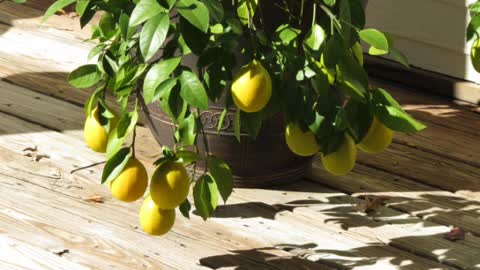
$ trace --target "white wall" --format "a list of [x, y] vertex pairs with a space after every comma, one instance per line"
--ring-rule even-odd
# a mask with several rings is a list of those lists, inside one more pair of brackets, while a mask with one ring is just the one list
[[470, 61], [470, 44], [465, 43], [465, 32], [469, 18], [467, 6], [475, 0], [369, 0], [367, 8], [367, 27], [373, 27], [393, 34], [397, 47], [406, 54], [411, 64], [421, 68], [480, 83], [480, 75], [472, 67]]

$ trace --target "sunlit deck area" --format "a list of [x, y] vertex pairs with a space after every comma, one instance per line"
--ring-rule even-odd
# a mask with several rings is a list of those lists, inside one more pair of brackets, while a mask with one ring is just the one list
[[[388, 89], [408, 112], [428, 126], [425, 130], [413, 135], [396, 135], [390, 149], [378, 155], [360, 154], [354, 171], [346, 176], [334, 177], [324, 171], [318, 158], [314, 158], [311, 174], [298, 182], [267, 189], [235, 189], [227, 204], [219, 206], [215, 216], [206, 222], [193, 212], [189, 220], [179, 215], [171, 232], [160, 238], [144, 234], [138, 224], [138, 211], [141, 202], [126, 204], [113, 199], [107, 187], [100, 185], [103, 164], [79, 170], [75, 169], [104, 161], [103, 155], [92, 152], [85, 146], [82, 133], [84, 118], [83, 104], [89, 95], [89, 91], [75, 89], [66, 82], [67, 73], [86, 62], [91, 43], [82, 41], [88, 37], [88, 29], [79, 30], [77, 18], [66, 15], [56, 16], [42, 25], [40, 5], [33, 1], [26, 6], [2, 1], [0, 8], [0, 270], [39, 269], [269, 269], [480, 269], [480, 110], [478, 106], [453, 100], [386, 81], [373, 79], [372, 83]], [[153, 169], [152, 162], [160, 156], [160, 148], [147, 128], [142, 126], [138, 131], [143, 143], [138, 146], [138, 158], [148, 165], [149, 174]]]

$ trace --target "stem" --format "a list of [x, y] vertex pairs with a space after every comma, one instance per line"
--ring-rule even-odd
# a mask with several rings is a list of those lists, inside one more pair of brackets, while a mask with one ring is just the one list
[[205, 172], [203, 173], [206, 173], [208, 168], [208, 156], [210, 155], [210, 151], [207, 138], [206, 137], [204, 130], [203, 124], [200, 117], [200, 111], [197, 107], [197, 112], [198, 122], [200, 127], [200, 131], [202, 136], [205, 149]]
[[317, 4], [313, 3], [312, 19], [312, 28], [316, 23], [316, 5]]
[[298, 25], [301, 26], [303, 16], [304, 10], [304, 1], [306, 0], [301, 0], [300, 17], [299, 15], [298, 21]]
[[133, 135], [131, 147], [132, 151], [132, 157], [135, 158], [135, 149], [136, 133], [136, 126], [135, 126], [133, 131]]
[[71, 171], [70, 170], [70, 174], [72, 174], [76, 172], [81, 170], [86, 169], [102, 164], [106, 163], [106, 161], [100, 161], [102, 162], [97, 162], [89, 165], [77, 168]]

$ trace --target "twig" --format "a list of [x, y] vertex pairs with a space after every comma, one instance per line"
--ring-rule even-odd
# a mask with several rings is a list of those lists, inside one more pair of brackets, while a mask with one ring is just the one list
[[89, 165], [77, 168], [71, 171], [70, 170], [70, 174], [72, 174], [76, 172], [81, 170], [90, 168], [101, 164], [106, 163], [106, 161], [100, 161], [102, 162], [97, 162]]

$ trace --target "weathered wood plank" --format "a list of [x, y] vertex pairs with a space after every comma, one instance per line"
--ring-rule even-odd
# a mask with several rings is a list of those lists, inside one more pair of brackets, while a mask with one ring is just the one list
[[[34, 94], [30, 91], [19, 87], [13, 87], [0, 81], [0, 95], [7, 97], [4, 101], [0, 102], [0, 110], [40, 124], [51, 129], [60, 130], [66, 134], [82, 139], [83, 110], [78, 107], [41, 94]], [[442, 165], [439, 157], [419, 151], [411, 154], [411, 149], [395, 144], [386, 153], [379, 155], [360, 155], [359, 161], [366, 164], [374, 165], [383, 169], [389, 169], [389, 166], [398, 167], [398, 173], [409, 175], [430, 176], [424, 171], [429, 168], [435, 174], [429, 178], [429, 184], [434, 185], [439, 181], [434, 176], [441, 176], [445, 179], [459, 179], [455, 181], [444, 181], [449, 188], [474, 187], [479, 183], [474, 175], [475, 169], [468, 165], [449, 160], [444, 160]], [[449, 213], [435, 215], [433, 221], [446, 225], [456, 225], [476, 233], [480, 234], [480, 221], [467, 215], [471, 210], [461, 206], [453, 201], [445, 206], [445, 200], [435, 200], [427, 201], [428, 206], [443, 209]], [[160, 149], [147, 129], [138, 128], [139, 142], [137, 149], [142, 160], [149, 164], [159, 155]], [[362, 179], [367, 177], [376, 183], [373, 187], [381, 183], [386, 183], [393, 186], [384, 185], [376, 187], [383, 187], [385, 192], [395, 187], [396, 180], [384, 181], [388, 174], [372, 169], [368, 174], [364, 171], [353, 179]], [[410, 191], [418, 191], [425, 188], [434, 193], [439, 190], [409, 181], [409, 187], [399, 190], [406, 193], [396, 195], [409, 198]], [[441, 192], [445, 196], [451, 196], [468, 203], [469, 198], [458, 196], [448, 192]], [[319, 175], [318, 171], [323, 170], [319, 161], [315, 161], [314, 170]], [[409, 212], [418, 215], [421, 209], [413, 207]], [[341, 190], [348, 193], [354, 193], [360, 191], [352, 191], [337, 187]], [[323, 179], [329, 176], [320, 173], [319, 179]], [[419, 162], [419, 158], [426, 156], [423, 161]], [[426, 164], [420, 167], [411, 165]], [[403, 178], [391, 176], [390, 179]], [[354, 182], [349, 177], [347, 182]], [[336, 177], [330, 177], [334, 182]], [[399, 210], [405, 211], [405, 207]], [[8, 94], [9, 90], [13, 94]], [[471, 204], [476, 204], [472, 200]], [[48, 106], [49, 110], [45, 110]]]
[[[42, 23], [42, 17], [45, 11], [26, 5], [19, 5], [12, 2], [3, 2], [0, 6], [0, 23], [9, 27], [20, 28], [26, 30], [34, 30], [39, 33], [46, 33], [67, 39], [74, 39], [78, 41], [82, 41], [88, 39], [91, 33], [90, 24], [81, 30], [78, 17], [74, 18], [66, 16], [53, 16], [47, 21]], [[41, 1], [35, 0], [27, 2], [37, 6], [44, 5], [46, 10], [47, 5]], [[6, 32], [9, 29], [1, 28], [0, 33]]]
[[435, 153], [430, 153], [405, 145], [394, 143], [387, 149], [381, 153], [373, 155], [359, 153], [358, 158], [359, 163], [390, 172], [405, 177], [453, 192], [463, 190], [480, 191], [480, 167], [473, 166], [456, 160], [446, 158]]
[[366, 166], [358, 164], [353, 172], [345, 176], [339, 177], [332, 176], [323, 169], [320, 161], [318, 160], [313, 163], [312, 173], [308, 178], [315, 181], [354, 196], [365, 195], [387, 196], [390, 199], [386, 202], [388, 207], [428, 220], [447, 226], [455, 226], [460, 227], [477, 235], [480, 235], [480, 204], [477, 200], [419, 183], [413, 180]]
[[[204, 224], [198, 216], [188, 221], [181, 218], [178, 219], [173, 231], [167, 238], [182, 235], [189, 238], [193, 237], [205, 245], [216, 245], [219, 249], [240, 250], [251, 250], [265, 247], [270, 248], [280, 244], [302, 245], [312, 243], [319, 247], [328, 246], [334, 248], [329, 251], [322, 251], [322, 257], [329, 257], [321, 261], [339, 265], [346, 263], [355, 263], [359, 265], [366, 262], [366, 258], [378, 258], [380, 264], [389, 269], [396, 268], [398, 261], [410, 261], [417, 262], [406, 268], [415, 269], [422, 269], [422, 267], [437, 268], [444, 267], [431, 261], [417, 257], [412, 254], [384, 245], [373, 237], [357, 233], [351, 234], [339, 228], [332, 228], [329, 224], [313, 222], [308, 218], [287, 212], [278, 214], [283, 218], [277, 217], [274, 221], [267, 217], [272, 214], [272, 207], [263, 202], [260, 207], [240, 204], [240, 208], [229, 210], [227, 214], [233, 213], [239, 216], [229, 218], [221, 217], [215, 218]], [[42, 132], [28, 133], [32, 128], [30, 123], [19, 123], [18, 119], [8, 119], [13, 117], [3, 115], [1, 117], [5, 129], [13, 130], [15, 134], [4, 135], [0, 137], [0, 144], [3, 148], [20, 153], [22, 148], [29, 144], [36, 144], [52, 157], [44, 162], [52, 162], [64, 170], [69, 170], [73, 164], [84, 163], [83, 159], [90, 159], [88, 154], [78, 151], [74, 157], [60, 157], [57, 152], [68, 153], [73, 148], [78, 149], [82, 142], [58, 133], [46, 131]], [[136, 214], [132, 216], [134, 204], [126, 206], [115, 201], [108, 200], [106, 204], [110, 215], [107, 220], [119, 226], [136, 226]], [[95, 215], [97, 213], [105, 215], [105, 210], [81, 204], [73, 203], [70, 207], [67, 202], [52, 203], [56, 205], [61, 205], [65, 211], [79, 211], [84, 214]], [[101, 173], [99, 168], [95, 168], [87, 172], [83, 171], [73, 174], [78, 179], [84, 174], [85, 179], [82, 183], [86, 184], [93, 179], [99, 179]], [[242, 198], [243, 191], [238, 190], [231, 199], [232, 203], [243, 203], [252, 202], [252, 197]], [[216, 235], [219, 231], [224, 240], [212, 240], [212, 235]], [[88, 189], [93, 191], [95, 187], [90, 184]], [[104, 195], [106, 191], [97, 190], [100, 194]], [[242, 218], [243, 215], [249, 215], [253, 218]], [[60, 137], [69, 142], [61, 143]], [[260, 193], [257, 198], [266, 198]], [[210, 255], [203, 258], [211, 258], [217, 255]], [[398, 260], [391, 263], [389, 258]], [[252, 252], [258, 256], [263, 256], [257, 252]], [[217, 262], [220, 266], [226, 263]], [[22, 169], [29, 171], [28, 167]], [[230, 253], [227, 258], [232, 258]], [[375, 244], [381, 246], [371, 246]]]

